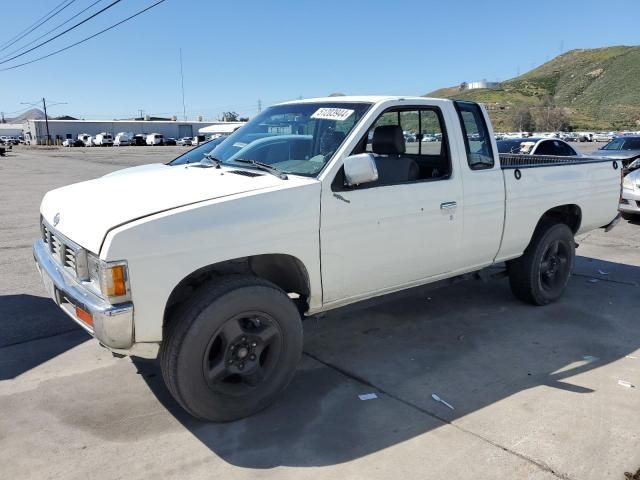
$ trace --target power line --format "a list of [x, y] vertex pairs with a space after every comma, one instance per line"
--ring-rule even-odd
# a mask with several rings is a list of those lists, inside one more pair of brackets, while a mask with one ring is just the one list
[[77, 0], [66, 0], [59, 5], [66, 3], [66, 5], [62, 6], [59, 10], [55, 11], [50, 15], [42, 21], [34, 26], [30, 28], [25, 32], [18, 35], [18, 37], [11, 40], [0, 48], [0, 51], [3, 51], [23, 38], [51, 19], [75, 2]]
[[47, 35], [57, 30], [64, 25], [68, 23], [96, 5], [105, 0], [97, 0], [90, 5], [60, 24], [44, 33], [22, 46], [8, 53], [0, 58], [0, 60], [5, 58], [15, 53], [20, 51], [36, 42]]
[[0, 46], [1, 47], [3, 47], [11, 42], [15, 40], [17, 41], [17, 37], [21, 35], [26, 32], [33, 27], [37, 28], [37, 24], [43, 19], [44, 19], [57, 9], [64, 4], [70, 0], [64, 0], [50, 11], [46, 13], [43, 17], [41, 17], [32, 24], [17, 34], [1, 45]]
[[[23, 63], [0, 69], [0, 71], [5, 71], [10, 70], [36, 62], [50, 57], [74, 47], [100, 35], [136, 17], [162, 3], [167, 0], [160, 0], [144, 9], [130, 16], [119, 22], [77, 42], [38, 58]], [[0, 62], [1, 64], [6, 62]]]
[[7, 59], [0, 62], [0, 64], [6, 63], [22, 56], [56, 39], [74, 29], [90, 20], [100, 14], [122, 1], [123, 0], [115, 0], [104, 8], [83, 20], [53, 37], [25, 51]]

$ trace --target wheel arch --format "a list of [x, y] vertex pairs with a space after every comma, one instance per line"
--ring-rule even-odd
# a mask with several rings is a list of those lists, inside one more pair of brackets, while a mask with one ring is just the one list
[[309, 309], [309, 299], [311, 292], [310, 279], [307, 269], [301, 260], [294, 256], [287, 254], [261, 254], [232, 259], [219, 262], [202, 267], [185, 276], [173, 289], [165, 305], [162, 324], [166, 324], [167, 320], [176, 307], [186, 300], [194, 292], [205, 284], [220, 276], [238, 274], [249, 274], [270, 281], [289, 294], [302, 314]]
[[578, 231], [581, 225], [582, 219], [582, 209], [576, 204], [567, 204], [563, 205], [557, 206], [546, 211], [539, 219], [534, 231], [534, 235], [545, 225], [552, 223], [562, 223], [567, 225], [575, 235]]

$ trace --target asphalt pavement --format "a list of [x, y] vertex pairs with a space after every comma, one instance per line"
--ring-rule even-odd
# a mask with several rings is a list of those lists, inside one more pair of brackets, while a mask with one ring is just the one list
[[[623, 222], [611, 232], [596, 231], [579, 237], [577, 268], [561, 301], [546, 307], [532, 307], [513, 299], [506, 280], [468, 281], [437, 290], [421, 287], [305, 320], [304, 359], [292, 383], [274, 406], [246, 420], [220, 425], [200, 422], [186, 415], [169, 396], [155, 361], [112, 357], [48, 300], [32, 260], [31, 243], [38, 235], [38, 205], [46, 190], [106, 174], [119, 168], [170, 159], [186, 149], [179, 147], [45, 149], [18, 147], [0, 160], [0, 469], [0, 478], [128, 479], [147, 478], [388, 479], [501, 478], [617, 480], [640, 467], [640, 222]], [[375, 393], [377, 398], [362, 401], [358, 395]], [[454, 407], [433, 400], [434, 393]]]

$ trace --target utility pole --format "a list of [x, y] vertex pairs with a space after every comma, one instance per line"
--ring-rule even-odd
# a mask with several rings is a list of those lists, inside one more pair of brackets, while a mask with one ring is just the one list
[[46, 101], [44, 97], [42, 99], [44, 112], [45, 118], [46, 130], [47, 134], [46, 145], [49, 146], [50, 140], [50, 136], [48, 118], [46, 106]]
[[184, 91], [184, 86], [183, 65], [182, 54], [182, 50], [181, 47], [179, 51], [180, 55], [180, 63], [181, 85], [182, 94], [183, 114], [183, 119], [186, 123], [187, 118], [186, 117], [185, 96]]
[[[42, 100], [42, 104], [44, 112], [46, 128], [47, 139], [46, 140], [46, 144], [49, 145], [50, 141], [50, 133], [48, 119], [46, 99], [43, 96]], [[28, 102], [19, 102], [24, 105], [29, 105], [33, 107], [37, 107], [37, 104]], [[52, 105], [50, 102], [50, 106], [62, 105], [66, 105], [66, 102], [54, 102]]]
[[261, 112], [262, 104], [261, 100], [259, 98], [258, 103], [258, 110], [259, 114]]

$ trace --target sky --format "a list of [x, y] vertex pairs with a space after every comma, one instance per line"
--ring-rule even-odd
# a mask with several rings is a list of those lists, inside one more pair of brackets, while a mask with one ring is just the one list
[[[183, 56], [184, 92], [187, 118], [217, 119], [223, 111], [235, 111], [244, 116], [256, 115], [258, 108], [290, 99], [323, 96], [337, 92], [355, 95], [421, 95], [442, 87], [480, 79], [504, 81], [548, 61], [564, 50], [640, 44], [640, 2], [636, 0], [581, 1], [565, 0], [525, 2], [494, 0], [421, 1], [385, 0], [261, 1], [169, 0], [126, 23], [83, 44], [39, 62], [0, 73], [0, 110], [10, 117], [30, 107], [21, 102], [32, 103], [46, 96], [51, 116], [70, 115], [88, 119], [127, 118], [143, 114], [183, 117], [180, 68], [180, 48]], [[118, 4], [64, 36], [18, 59], [0, 64], [0, 69], [46, 54], [87, 37], [152, 4], [157, 0], [121, 0]], [[63, 0], [4, 0], [0, 47], [59, 4]], [[0, 52], [0, 62], [6, 61], [7, 54], [74, 15], [97, 0], [74, 0], [66, 9], [17, 43]], [[89, 11], [43, 39], [48, 38], [114, 1], [102, 0]]]

